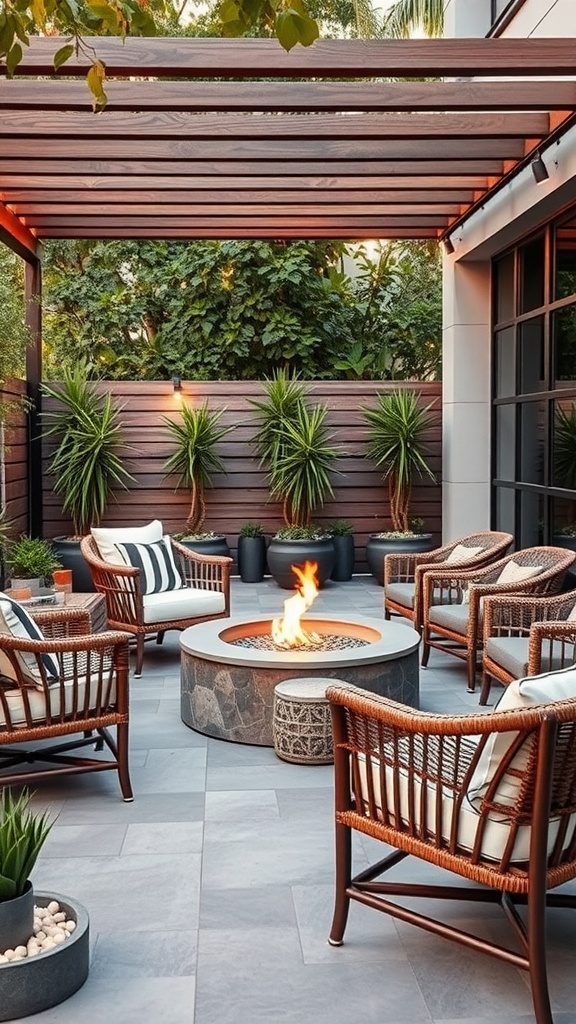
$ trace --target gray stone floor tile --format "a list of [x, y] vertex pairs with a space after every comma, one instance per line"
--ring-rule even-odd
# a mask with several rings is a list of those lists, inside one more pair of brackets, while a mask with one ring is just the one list
[[304, 794], [300, 789], [277, 789], [276, 795], [280, 816], [287, 819], [305, 822], [309, 819], [328, 822], [332, 829], [334, 810], [334, 798], [333, 785], [315, 788], [307, 788]]
[[208, 792], [206, 796], [205, 817], [206, 822], [221, 821], [226, 827], [230, 823], [234, 823], [235, 829], [238, 824], [249, 822], [251, 828], [260, 821], [270, 819], [277, 819], [279, 815], [277, 792], [271, 790], [245, 791], [222, 791]]
[[134, 791], [139, 794], [152, 793], [205, 792], [206, 747], [194, 747], [189, 749], [174, 748], [150, 749], [145, 765], [130, 772]]
[[203, 828], [203, 821], [182, 821], [184, 822], [136, 823], [127, 826], [124, 840], [121, 850], [122, 855], [166, 853], [173, 854], [202, 853]]
[[127, 827], [121, 824], [94, 827], [89, 825], [61, 825], [57, 822], [52, 828], [42, 852], [44, 856], [51, 858], [66, 857], [80, 857], [97, 855], [119, 855], [126, 835]]
[[87, 908], [92, 928], [96, 930], [154, 931], [161, 923], [164, 929], [169, 921], [170, 930], [196, 928], [198, 916], [201, 860], [198, 854], [145, 854], [114, 857], [99, 857], [69, 858], [60, 860], [44, 859], [38, 862], [34, 874], [34, 886], [47, 892], [62, 891], [63, 886]]
[[137, 977], [103, 976], [96, 973], [89, 976], [83, 987], [65, 1002], [49, 1010], [25, 1019], [34, 1024], [102, 1024], [109, 1019], [121, 1024], [156, 1024], [192, 1024], [194, 1017], [195, 977]]
[[91, 977], [114, 978], [173, 977], [193, 975], [195, 973], [197, 953], [197, 930], [164, 931], [159, 927], [148, 932], [135, 931], [109, 932], [101, 932], [97, 935], [90, 966]]
[[448, 1017], [465, 1017], [471, 1010], [477, 1015], [480, 1008], [483, 1016], [488, 1017], [505, 1012], [517, 1015], [531, 1013], [532, 999], [520, 971], [515, 968], [451, 942], [439, 940], [436, 948], [428, 951], [426, 955], [410, 955], [410, 963], [432, 1017], [440, 1019]]
[[91, 824], [144, 822], [183, 821], [201, 820], [204, 816], [204, 794], [199, 792], [136, 795], [134, 802], [126, 803], [119, 799], [106, 798], [85, 800], [74, 796], [67, 800], [60, 812], [58, 818], [59, 825], [70, 824]]
[[200, 929], [215, 928], [223, 930], [253, 928], [275, 928], [296, 926], [296, 922], [292, 892], [289, 886], [253, 886], [248, 889], [212, 889], [205, 885], [202, 889], [200, 911]]
[[284, 788], [292, 789], [296, 786], [303, 788], [315, 788], [328, 785], [332, 778], [333, 770], [331, 766], [313, 766], [293, 765], [277, 760], [275, 764], [267, 765], [263, 770], [260, 766], [208, 767], [206, 786], [207, 792], [214, 790], [240, 790], [261, 789], [263, 780], [269, 788], [279, 789]]
[[278, 765], [278, 760], [273, 749], [265, 746], [257, 746], [249, 744], [236, 743], [210, 738], [208, 742], [208, 751], [207, 764], [210, 769], [217, 767]]
[[335, 965], [346, 965], [352, 963], [374, 962], [379, 963], [390, 960], [407, 961], [406, 951], [401, 942], [393, 920], [388, 916], [355, 904], [351, 904], [343, 945], [339, 947], [329, 946], [328, 939], [332, 920], [334, 901], [334, 885], [330, 884], [313, 886], [294, 886], [292, 890], [304, 961], [308, 964], [328, 963]]

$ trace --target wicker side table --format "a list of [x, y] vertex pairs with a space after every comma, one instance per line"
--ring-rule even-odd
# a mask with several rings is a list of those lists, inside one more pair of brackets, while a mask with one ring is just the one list
[[324, 694], [329, 685], [351, 685], [341, 680], [332, 678], [305, 677], [285, 680], [276, 685], [274, 691], [273, 722], [273, 736], [275, 752], [279, 758], [289, 762], [301, 764], [328, 764], [333, 762], [333, 748], [330, 706]]

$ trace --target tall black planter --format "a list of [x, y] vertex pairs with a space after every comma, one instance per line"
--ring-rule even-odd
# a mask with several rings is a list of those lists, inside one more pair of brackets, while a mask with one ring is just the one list
[[355, 555], [354, 538], [352, 534], [333, 535], [333, 542], [335, 553], [335, 560], [334, 567], [331, 574], [331, 579], [338, 582], [349, 581], [353, 575], [355, 562]]
[[94, 588], [91, 571], [80, 550], [80, 541], [75, 539], [62, 536], [54, 538], [51, 542], [59, 560], [64, 568], [72, 570], [73, 578], [73, 591], [82, 593], [93, 592]]
[[386, 554], [407, 552], [411, 553], [426, 552], [433, 549], [432, 534], [426, 533], [412, 536], [393, 538], [380, 537], [376, 535], [371, 535], [366, 546], [366, 558], [370, 571], [380, 585], [384, 585], [384, 558]]
[[266, 541], [264, 536], [242, 536], [238, 536], [238, 550], [237, 554], [239, 571], [242, 582], [253, 583], [261, 582], [264, 577], [266, 565]]
[[317, 563], [318, 584], [320, 588], [329, 579], [334, 566], [335, 555], [333, 537], [316, 540], [281, 540], [273, 538], [270, 542], [267, 553], [268, 567], [271, 574], [280, 587], [291, 590], [295, 588], [296, 579], [291, 569], [292, 564], [302, 567], [306, 561]]

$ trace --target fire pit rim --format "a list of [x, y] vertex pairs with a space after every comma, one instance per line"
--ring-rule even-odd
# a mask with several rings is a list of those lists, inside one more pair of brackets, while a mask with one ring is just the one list
[[184, 630], [180, 638], [181, 648], [188, 653], [204, 660], [259, 669], [273, 669], [303, 666], [313, 669], [345, 667], [352, 665], [367, 665], [379, 662], [398, 659], [399, 653], [407, 655], [417, 649], [420, 642], [420, 635], [408, 625], [361, 616], [324, 614], [306, 615], [302, 622], [313, 630], [315, 623], [332, 623], [336, 626], [345, 624], [355, 628], [362, 627], [377, 634], [378, 639], [362, 647], [322, 651], [311, 651], [305, 648], [276, 651], [261, 650], [237, 646], [222, 639], [222, 634], [233, 631], [241, 625], [246, 626], [247, 635], [251, 624], [271, 623], [275, 616], [268, 614], [252, 615], [248, 613], [244, 616], [239, 615], [223, 620], [215, 620], [191, 626]]

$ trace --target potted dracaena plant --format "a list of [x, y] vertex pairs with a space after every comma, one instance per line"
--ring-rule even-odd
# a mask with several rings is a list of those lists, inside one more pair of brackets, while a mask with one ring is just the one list
[[162, 418], [174, 441], [174, 449], [164, 464], [168, 473], [177, 475], [176, 488], [184, 488], [190, 491], [190, 506], [184, 530], [174, 536], [179, 542], [200, 553], [230, 556], [230, 551], [226, 536], [203, 529], [206, 515], [205, 490], [212, 486], [212, 472], [225, 473], [225, 468], [217, 451], [218, 444], [234, 427], [220, 424], [220, 420], [226, 409], [210, 410], [206, 401], [197, 408], [183, 402], [181, 409], [182, 418], [179, 422], [166, 417]]
[[413, 479], [415, 475], [435, 477], [426, 460], [424, 436], [432, 424], [431, 405], [422, 408], [415, 390], [398, 389], [377, 396], [376, 406], [363, 408], [363, 413], [368, 425], [367, 455], [380, 470], [388, 488], [391, 529], [372, 534], [367, 542], [366, 555], [369, 569], [382, 586], [385, 554], [400, 551], [424, 552], [432, 549], [432, 534], [421, 532], [422, 521], [410, 519], [410, 504]]
[[295, 583], [291, 565], [302, 566], [306, 561], [318, 563], [317, 578], [321, 587], [329, 578], [334, 565], [334, 548], [332, 537], [313, 522], [313, 514], [333, 492], [331, 478], [340, 449], [334, 444], [326, 426], [327, 407], [321, 404], [313, 405], [308, 404], [305, 385], [295, 377], [289, 375], [283, 370], [277, 370], [273, 377], [264, 383], [265, 399], [252, 401], [260, 424], [254, 442], [261, 464], [267, 475], [271, 499], [281, 502], [285, 525], [271, 538], [267, 553], [269, 572], [282, 588], [292, 589]]
[[58, 401], [59, 408], [42, 413], [42, 421], [49, 424], [42, 437], [55, 439], [56, 447], [50, 458], [49, 464], [54, 477], [54, 492], [63, 498], [63, 511], [70, 515], [73, 525], [73, 537], [56, 537], [52, 542], [63, 567], [73, 570], [73, 586], [76, 591], [93, 591], [91, 573], [80, 552], [80, 539], [101, 522], [114, 488], [125, 488], [133, 478], [125, 466], [125, 455], [129, 448], [122, 436], [121, 407], [116, 406], [110, 393], [100, 394], [94, 382], [88, 379], [86, 366], [79, 365], [73, 369], [64, 370], [63, 386], [42, 384], [43, 394]]
[[22, 534], [14, 543], [8, 545], [6, 561], [10, 576], [10, 585], [13, 590], [29, 589], [32, 595], [37, 595], [47, 585], [52, 574], [56, 569], [61, 568], [61, 564], [50, 541]]

